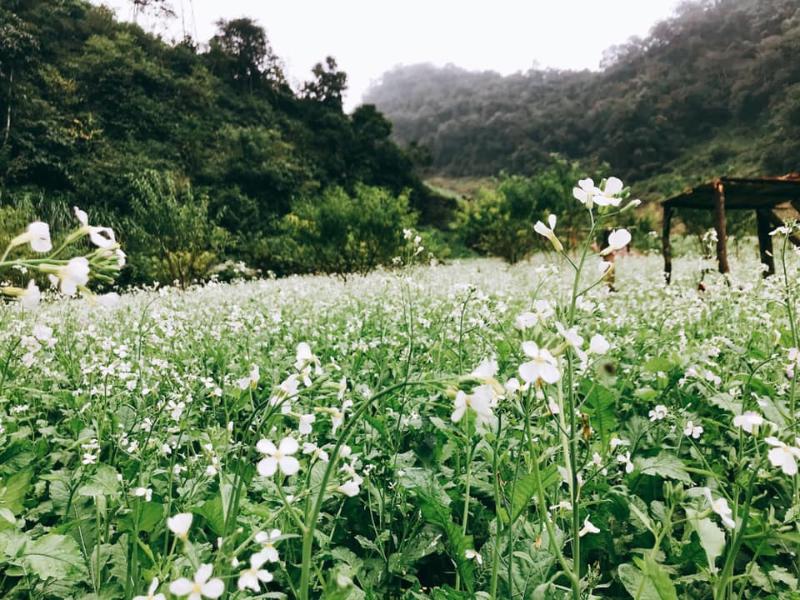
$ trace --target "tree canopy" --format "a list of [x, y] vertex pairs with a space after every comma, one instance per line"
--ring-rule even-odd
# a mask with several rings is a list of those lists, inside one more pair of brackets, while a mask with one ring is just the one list
[[583, 161], [606, 162], [623, 178], [641, 180], [669, 173], [682, 158], [693, 155], [680, 166], [685, 170], [712, 169], [780, 173], [800, 170], [800, 92], [800, 7], [795, 0], [704, 0], [680, 5], [674, 17], [656, 24], [645, 39], [635, 39], [607, 51], [600, 72], [533, 70], [504, 77], [494, 72], [472, 72], [450, 65], [440, 68], [425, 64], [396, 68], [384, 74], [379, 83], [368, 91], [365, 100], [374, 104], [394, 123], [394, 138], [406, 145], [415, 143], [429, 147], [434, 171], [452, 176], [493, 175], [501, 170], [529, 174], [546, 164], [552, 152]]
[[[118, 22], [110, 10], [79, 0], [7, 0], [0, 8], [0, 197], [5, 201], [27, 195], [46, 198], [47, 202], [95, 209], [122, 223], [134, 213], [132, 204], [142, 180], [160, 173], [180, 189], [189, 184], [193, 192], [182, 197], [197, 199], [212, 220], [232, 234], [232, 252], [264, 269], [272, 268], [268, 258], [255, 251], [297, 199], [319, 196], [330, 187], [352, 195], [360, 184], [383, 188], [395, 196], [408, 193], [411, 207], [425, 219], [435, 199], [414, 173], [412, 158], [389, 138], [393, 126], [372, 106], [362, 106], [351, 116], [342, 111], [342, 98], [347, 78], [330, 55], [320, 62], [297, 92], [290, 87], [263, 26], [249, 18], [217, 21], [217, 32], [206, 45], [189, 38], [171, 44], [131, 23]], [[136, 0], [138, 10], [168, 11], [170, 4], [161, 0]]]

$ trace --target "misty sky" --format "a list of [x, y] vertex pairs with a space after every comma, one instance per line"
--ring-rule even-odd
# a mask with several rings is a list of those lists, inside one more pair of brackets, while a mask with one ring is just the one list
[[[256, 19], [266, 30], [274, 50], [284, 62], [289, 79], [295, 89], [310, 76], [310, 69], [329, 54], [335, 57], [341, 69], [347, 72], [349, 88], [344, 108], [350, 110], [357, 105], [370, 82], [395, 65], [429, 62], [439, 65], [450, 63], [469, 69], [491, 69], [505, 74], [527, 70], [533, 66], [567, 69], [597, 69], [604, 49], [625, 42], [631, 35], [645, 36], [655, 22], [671, 15], [681, 0], [405, 0], [401, 2], [393, 0], [170, 0], [179, 17], [167, 23], [140, 17], [138, 22], [148, 30], [161, 33], [166, 39], [181, 38], [183, 29], [199, 41], [206, 42], [215, 32], [214, 22], [220, 18], [230, 19], [246, 16]], [[121, 19], [128, 20], [132, 17], [131, 0], [93, 0], [114, 8]]]

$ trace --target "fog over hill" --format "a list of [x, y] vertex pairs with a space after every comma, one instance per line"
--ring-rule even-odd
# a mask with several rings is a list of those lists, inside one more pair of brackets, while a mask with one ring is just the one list
[[[601, 72], [537, 70], [506, 76], [491, 71], [473, 72], [451, 65], [442, 68], [426, 64], [398, 67], [388, 72], [367, 93], [364, 100], [375, 104], [394, 123], [394, 138], [405, 145], [416, 141], [431, 150], [433, 171], [450, 176], [493, 175], [502, 169], [529, 174], [545, 163], [550, 152], [589, 162], [606, 162], [618, 173], [629, 178], [644, 179], [670, 172], [680, 163], [682, 174], [690, 170], [781, 173], [800, 169], [800, 143], [796, 135], [800, 121], [800, 6], [795, 0], [709, 0], [683, 4], [674, 17], [656, 24], [648, 36], [607, 50]], [[689, 160], [688, 152], [702, 155], [701, 159]]]

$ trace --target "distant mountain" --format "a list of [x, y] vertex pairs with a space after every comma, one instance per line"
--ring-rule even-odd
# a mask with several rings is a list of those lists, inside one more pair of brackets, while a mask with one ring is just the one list
[[800, 4], [795, 0], [708, 0], [681, 5], [675, 17], [655, 24], [648, 37], [608, 49], [600, 72], [532, 71], [505, 77], [493, 72], [471, 72], [451, 65], [441, 68], [426, 64], [394, 68], [366, 93], [365, 102], [374, 103], [394, 124], [394, 138], [402, 144], [418, 143], [429, 149], [435, 174], [460, 177], [493, 175], [501, 170], [524, 174], [536, 171], [552, 152], [591, 163], [607, 162], [614, 172], [628, 179], [657, 181], [662, 192], [714, 173], [781, 173], [800, 170]]

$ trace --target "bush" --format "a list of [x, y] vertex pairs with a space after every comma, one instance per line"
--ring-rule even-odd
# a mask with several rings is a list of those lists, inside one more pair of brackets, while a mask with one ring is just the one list
[[184, 287], [193, 282], [207, 277], [211, 268], [222, 260], [229, 238], [228, 232], [216, 224], [209, 216], [207, 197], [195, 197], [188, 183], [180, 182], [170, 173], [148, 171], [132, 180], [131, 216], [126, 223], [126, 248], [130, 255], [133, 279], [138, 282], [158, 281], [164, 283], [175, 282]]
[[[481, 188], [472, 200], [462, 202], [455, 225], [462, 234], [465, 245], [480, 252], [500, 257], [512, 264], [528, 257], [535, 249], [548, 247], [547, 241], [532, 230], [537, 220], [545, 221], [549, 214], [557, 214], [559, 221], [559, 229], [574, 244], [579, 236], [576, 227], [576, 219], [582, 216], [583, 206], [574, 202], [565, 202], [563, 198], [570, 198], [576, 180], [586, 175], [578, 163], [568, 161], [554, 154], [550, 159], [550, 164], [532, 177], [501, 175], [494, 189]], [[591, 174], [599, 184], [602, 175]]]
[[349, 273], [365, 274], [380, 265], [390, 264], [405, 245], [403, 229], [414, 225], [416, 217], [409, 209], [409, 195], [405, 193], [396, 196], [381, 188], [357, 185], [352, 196], [340, 187], [330, 187], [317, 198], [303, 198], [293, 202], [291, 212], [281, 221], [281, 234], [273, 243], [273, 255], [277, 272], [319, 272], [345, 275]]

